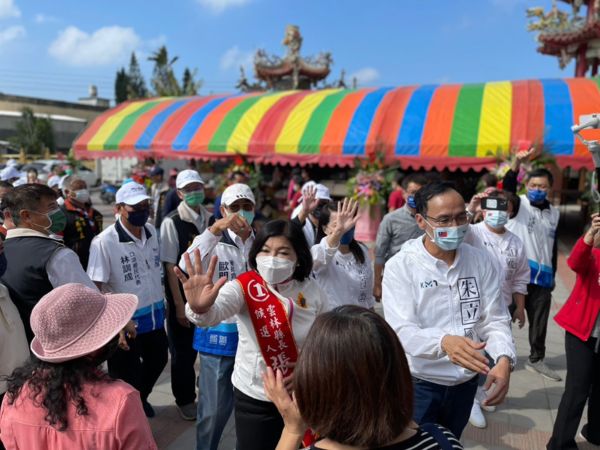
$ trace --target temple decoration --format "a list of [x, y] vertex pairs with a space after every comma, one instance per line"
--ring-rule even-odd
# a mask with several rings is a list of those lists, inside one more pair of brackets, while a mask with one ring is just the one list
[[[575, 77], [585, 77], [590, 68], [592, 77], [597, 75], [600, 58], [600, 0], [560, 0], [570, 5], [572, 11], [568, 12], [560, 10], [557, 5], [557, 0], [555, 0], [549, 12], [545, 11], [543, 7], [534, 7], [527, 9], [527, 16], [530, 20], [528, 30], [537, 33], [536, 38], [539, 43], [538, 53], [557, 57], [561, 68], [565, 68], [574, 58], [575, 62]], [[580, 13], [585, 5], [585, 16]]]
[[330, 52], [323, 52], [314, 57], [301, 57], [300, 52], [303, 39], [297, 26], [287, 25], [283, 45], [288, 48], [284, 57], [270, 56], [263, 50], [258, 50], [255, 55], [254, 64], [256, 78], [265, 83], [268, 89], [272, 90], [307, 89], [315, 88], [319, 82], [323, 80], [329, 75], [333, 61]]

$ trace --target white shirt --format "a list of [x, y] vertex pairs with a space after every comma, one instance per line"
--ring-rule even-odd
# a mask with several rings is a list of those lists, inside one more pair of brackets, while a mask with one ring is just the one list
[[326, 294], [331, 308], [349, 304], [370, 308], [374, 307], [375, 300], [372, 294], [373, 290], [373, 270], [371, 260], [366, 249], [361, 245], [365, 259], [364, 263], [359, 263], [351, 252], [346, 254], [341, 253], [338, 247], [332, 248], [328, 246], [327, 240], [325, 236], [320, 242], [311, 248], [313, 260], [313, 269], [317, 282]]
[[[69, 248], [65, 247], [59, 249], [51, 256], [46, 265], [46, 270], [49, 281], [54, 288], [70, 283], [80, 283], [97, 291], [97, 288], [85, 271], [76, 253]], [[39, 237], [51, 239], [48, 235], [32, 229], [24, 228], [15, 228], [7, 231], [7, 239], [22, 237]]]
[[88, 266], [88, 274], [93, 281], [104, 283], [108, 291], [114, 293], [127, 293], [134, 294], [139, 298], [138, 311], [164, 299], [164, 292], [162, 282], [162, 267], [159, 255], [159, 248], [155, 228], [149, 224], [144, 225], [141, 239], [136, 238], [118, 220], [93, 239], [90, 249], [90, 254]]
[[2, 344], [0, 346], [0, 395], [6, 391], [6, 382], [3, 377], [10, 375], [12, 371], [26, 362], [29, 357], [29, 349], [25, 334], [24, 327], [18, 311], [11, 299], [8, 290], [4, 285], [0, 284], [0, 341]]
[[422, 237], [407, 242], [399, 252], [387, 262], [383, 280], [383, 307], [386, 320], [397, 333], [406, 352], [412, 375], [424, 380], [443, 385], [455, 385], [465, 382], [474, 377], [475, 373], [452, 363], [441, 348], [441, 340], [446, 335], [465, 336], [477, 342], [486, 341], [486, 351], [495, 360], [504, 354], [516, 361], [516, 352], [510, 328], [510, 318], [501, 296], [500, 281], [494, 264], [490, 264], [490, 258], [488, 254], [467, 244], [461, 244], [457, 250], [454, 262], [450, 267], [444, 262], [432, 256], [425, 248]]
[[[262, 375], [266, 369], [266, 365], [262, 356], [240, 284], [235, 280], [227, 283], [222, 287], [214, 305], [204, 314], [195, 314], [186, 303], [186, 316], [195, 325], [204, 327], [217, 325], [226, 318], [237, 317], [239, 339], [232, 378], [233, 385], [243, 393], [257, 400], [268, 401], [263, 386]], [[327, 298], [313, 279], [307, 279], [302, 282], [294, 280], [276, 287], [282, 296], [291, 299], [294, 307], [290, 308], [290, 302], [282, 302], [287, 314], [291, 317], [291, 325], [296, 343], [300, 350], [317, 315], [325, 311], [327, 307]]]
[[[179, 240], [174, 221], [171, 217], [165, 217], [161, 223], [160, 232], [160, 251], [161, 261], [173, 264], [177, 264], [177, 260], [179, 251]], [[180, 217], [183, 221], [191, 223], [195, 225], [199, 235], [206, 229], [211, 214], [201, 205], [199, 214], [182, 201], [177, 208]]]
[[490, 231], [484, 222], [469, 227], [469, 231], [465, 238], [465, 242], [488, 253], [498, 265], [497, 270], [501, 273], [502, 287], [502, 296], [507, 306], [511, 306], [513, 299], [513, 293], [527, 294], [527, 285], [530, 279], [530, 269], [522, 241], [515, 234], [508, 230], [500, 234]]

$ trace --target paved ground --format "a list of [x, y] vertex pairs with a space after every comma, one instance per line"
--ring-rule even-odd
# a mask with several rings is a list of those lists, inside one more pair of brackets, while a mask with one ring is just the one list
[[[536, 450], [543, 449], [550, 436], [565, 382], [554, 382], [524, 370], [523, 364], [528, 354], [527, 327], [522, 330], [514, 329], [514, 333], [519, 359], [516, 369], [512, 376], [509, 394], [505, 402], [493, 413], [486, 413], [488, 428], [481, 430], [468, 425], [463, 435], [463, 441], [465, 448], [473, 450], [526, 449]], [[155, 407], [157, 414], [150, 422], [155, 437], [160, 449], [170, 450], [195, 449], [195, 423], [181, 420], [174, 405], [170, 385], [170, 371], [168, 366], [163, 373], [149, 400]], [[574, 283], [574, 275], [565, 264], [565, 256], [569, 250], [571, 243], [561, 243], [557, 284], [554, 294], [551, 317], [555, 314], [566, 299]], [[564, 335], [562, 330], [550, 319], [547, 340], [547, 363], [565, 377]], [[235, 450], [234, 424], [231, 419], [225, 431], [219, 450]], [[599, 448], [586, 443], [578, 443], [581, 450]], [[107, 217], [112, 213], [110, 207], [99, 207]]]

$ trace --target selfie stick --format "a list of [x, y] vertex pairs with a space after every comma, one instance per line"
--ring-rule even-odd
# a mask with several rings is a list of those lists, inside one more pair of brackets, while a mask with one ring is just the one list
[[592, 198], [596, 203], [600, 203], [600, 194], [596, 187], [597, 181], [600, 180], [600, 143], [596, 140], [588, 141], [581, 136], [580, 132], [585, 129], [596, 129], [600, 128], [600, 113], [584, 116], [580, 116], [580, 124], [571, 126], [571, 130], [575, 135], [588, 149], [592, 155], [595, 167], [595, 171], [593, 173], [591, 184], [591, 192]]

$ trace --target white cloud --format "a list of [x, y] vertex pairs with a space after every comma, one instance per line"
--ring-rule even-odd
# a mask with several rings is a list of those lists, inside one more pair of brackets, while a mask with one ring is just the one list
[[350, 82], [356, 78], [358, 85], [366, 85], [370, 84], [374, 82], [378, 79], [380, 75], [377, 69], [370, 67], [365, 67], [351, 74], [350, 74], [349, 78]]
[[41, 13], [37, 13], [34, 18], [34, 22], [38, 24], [42, 24], [47, 23], [59, 21], [56, 17], [48, 15]]
[[21, 12], [17, 6], [15, 5], [13, 0], [0, 0], [0, 19], [17, 17], [21, 17]]
[[232, 7], [237, 7], [242, 6], [248, 4], [251, 0], [196, 0], [200, 5], [208, 9], [214, 13], [217, 14], [221, 13], [225, 10]]
[[0, 31], [0, 48], [6, 44], [10, 42], [25, 36], [26, 34], [25, 28], [21, 26], [12, 26], [7, 28]]
[[83, 31], [74, 26], [70, 26], [59, 33], [57, 39], [52, 42], [49, 48], [49, 54], [61, 62], [74, 66], [96, 66], [119, 63], [127, 60], [132, 52], [140, 46], [142, 41], [132, 28], [128, 28], [117, 26], [103, 27], [90, 34]]
[[234, 46], [226, 51], [222, 56], [220, 60], [220, 68], [223, 70], [237, 69], [242, 65], [247, 71], [251, 68], [253, 64], [254, 51], [244, 51], [240, 50], [238, 46]]

